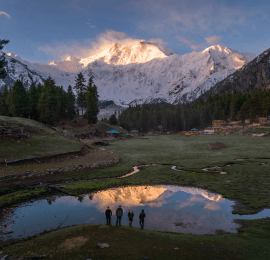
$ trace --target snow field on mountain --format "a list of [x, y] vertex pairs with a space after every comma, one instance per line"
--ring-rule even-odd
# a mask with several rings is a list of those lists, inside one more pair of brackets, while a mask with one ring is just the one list
[[[94, 81], [98, 89], [100, 100], [110, 100], [114, 101], [116, 105], [127, 106], [130, 104], [139, 104], [163, 101], [168, 103], [175, 104], [193, 101], [216, 84], [253, 59], [255, 55], [247, 53], [241, 53], [221, 45], [210, 46], [200, 53], [196, 51], [185, 55], [179, 55], [168, 49], [151, 42], [139, 42], [131, 46], [124, 46], [118, 43], [114, 43], [110, 48], [104, 50], [98, 54], [85, 58], [78, 59], [70, 56], [66, 59], [62, 61], [53, 61], [49, 65], [37, 63], [30, 63], [21, 59], [16, 55], [12, 54], [4, 55], [8, 63], [7, 67], [9, 77], [14, 81], [18, 79], [22, 80], [24, 84], [29, 86], [32, 82], [42, 84], [43, 80], [50, 76], [54, 79], [57, 85], [62, 86], [67, 89], [69, 85], [74, 86], [74, 80], [80, 70], [84, 75], [88, 83], [89, 76], [94, 76]], [[9, 83], [4, 80], [5, 84]]]

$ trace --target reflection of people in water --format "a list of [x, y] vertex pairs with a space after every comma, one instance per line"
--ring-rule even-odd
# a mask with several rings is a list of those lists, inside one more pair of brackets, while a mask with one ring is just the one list
[[144, 227], [144, 218], [146, 217], [146, 213], [145, 215], [143, 208], [142, 211], [139, 216], [140, 222], [139, 221], [141, 228], [142, 230]]
[[129, 222], [129, 226], [132, 227], [132, 223], [134, 215], [133, 211], [131, 209], [128, 214]]
[[119, 222], [120, 227], [121, 225], [121, 220], [123, 213], [123, 208], [122, 210], [121, 205], [117, 208], [116, 213], [117, 218], [116, 225], [117, 226]]
[[107, 223], [107, 225], [111, 225], [111, 220], [112, 212], [110, 208], [109, 207], [108, 205], [106, 212], [105, 210], [105, 214]]

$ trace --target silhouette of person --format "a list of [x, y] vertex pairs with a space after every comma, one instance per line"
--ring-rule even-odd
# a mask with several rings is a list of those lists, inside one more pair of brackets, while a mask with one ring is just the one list
[[119, 222], [119, 226], [121, 226], [121, 219], [123, 215], [123, 208], [122, 210], [121, 206], [120, 204], [116, 211], [117, 220], [116, 222], [116, 226], [117, 226]]
[[107, 225], [111, 225], [111, 220], [112, 212], [110, 208], [109, 207], [108, 205], [106, 212], [105, 210], [105, 214], [107, 223]]
[[144, 227], [144, 218], [146, 217], [146, 213], [145, 215], [143, 208], [142, 211], [139, 216], [140, 221], [139, 222], [142, 230]]
[[132, 227], [132, 223], [134, 215], [134, 214], [132, 210], [131, 209], [128, 213], [129, 222], [129, 226]]

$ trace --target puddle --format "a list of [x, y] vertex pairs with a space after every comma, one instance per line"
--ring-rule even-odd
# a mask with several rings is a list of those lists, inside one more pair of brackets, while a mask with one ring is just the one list
[[122, 225], [128, 225], [128, 219], [127, 214], [130, 208], [135, 213], [133, 224], [134, 227], [139, 227], [139, 214], [143, 208], [146, 214], [145, 223], [146, 229], [197, 234], [215, 234], [217, 230], [222, 230], [226, 232], [236, 233], [239, 226], [233, 219], [254, 219], [270, 217], [270, 210], [266, 209], [257, 214], [251, 215], [235, 215], [231, 213], [234, 202], [226, 199], [218, 194], [211, 193], [206, 190], [195, 188], [164, 185], [156, 185], [154, 186], [132, 186], [110, 189], [86, 195], [79, 198], [70, 196], [56, 196], [31, 202], [21, 204], [15, 208], [7, 208], [0, 210], [0, 240], [4, 240], [27, 237], [40, 233], [46, 230], [56, 229], [62, 223], [62, 227], [73, 225], [84, 224], [105, 223], [105, 211], [108, 205], [113, 210], [112, 223], [115, 224], [116, 220], [115, 211], [120, 204], [124, 211], [124, 215], [122, 219]]

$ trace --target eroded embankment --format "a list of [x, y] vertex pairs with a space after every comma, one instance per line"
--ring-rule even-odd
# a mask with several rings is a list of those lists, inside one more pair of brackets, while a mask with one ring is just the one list
[[[21, 160], [17, 162], [19, 164], [12, 166], [6, 165], [6, 167], [2, 165], [2, 169], [0, 170], [3, 176], [0, 176], [0, 181], [3, 181], [17, 179], [22, 179], [34, 177], [38, 177], [51, 174], [63, 173], [81, 170], [88, 169], [93, 169], [97, 168], [104, 167], [115, 164], [119, 162], [119, 158], [116, 154], [109, 152], [105, 151], [95, 150], [86, 145], [79, 151], [56, 155], [48, 157], [36, 158], [28, 160]], [[28, 170], [20, 173], [22, 167]], [[24, 163], [31, 163], [31, 161], [35, 163], [24, 165]], [[15, 173], [9, 174], [9, 172], [17, 172]]]

